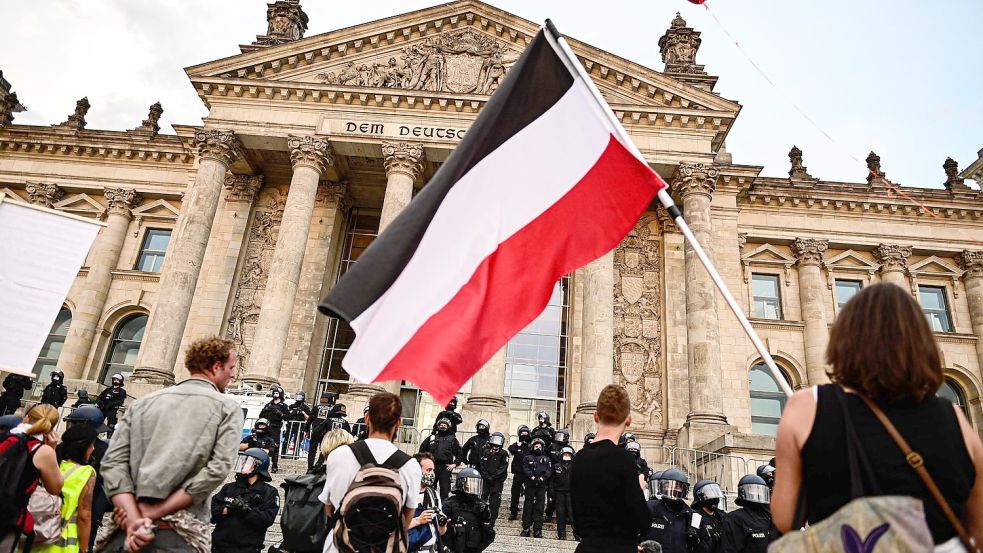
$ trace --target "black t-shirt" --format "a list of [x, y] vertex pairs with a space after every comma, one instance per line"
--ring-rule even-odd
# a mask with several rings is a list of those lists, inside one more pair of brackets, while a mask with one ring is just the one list
[[649, 529], [651, 516], [638, 481], [638, 474], [633, 458], [609, 439], [588, 444], [575, 456], [571, 470], [570, 480], [571, 498], [575, 528], [582, 541], [577, 551], [604, 551], [612, 553], [635, 553], [638, 544]]

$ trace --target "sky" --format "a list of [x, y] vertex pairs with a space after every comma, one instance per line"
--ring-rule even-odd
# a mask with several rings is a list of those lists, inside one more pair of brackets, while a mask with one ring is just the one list
[[[976, 0], [822, 0], [708, 0], [709, 10], [684, 0], [493, 0], [491, 4], [536, 23], [550, 16], [563, 33], [653, 69], [663, 69], [657, 43], [677, 11], [703, 36], [697, 60], [719, 79], [715, 92], [744, 106], [726, 141], [735, 163], [763, 165], [765, 176], [787, 176], [789, 148], [794, 144], [804, 151], [804, 162], [813, 176], [826, 180], [862, 182], [867, 174], [863, 161], [869, 151], [877, 151], [888, 178], [901, 185], [938, 188], [945, 179], [941, 165], [948, 155], [959, 161], [960, 170], [976, 159], [983, 144], [983, 76], [978, 67], [983, 38], [977, 27], [983, 18], [983, 2]], [[45, 125], [63, 122], [83, 95], [89, 98], [88, 128], [122, 130], [137, 127], [155, 101], [163, 103], [162, 132], [171, 133], [170, 124], [199, 124], [207, 111], [185, 76], [183, 68], [240, 53], [237, 45], [250, 43], [266, 31], [265, 0], [35, 0], [5, 4], [0, 24], [0, 69], [29, 111], [15, 114], [15, 123]], [[302, 0], [310, 21], [307, 37], [441, 3], [420, 0]]]

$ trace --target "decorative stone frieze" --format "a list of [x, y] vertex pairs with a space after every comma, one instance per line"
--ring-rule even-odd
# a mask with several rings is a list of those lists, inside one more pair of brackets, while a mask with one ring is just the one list
[[811, 265], [818, 266], [822, 266], [823, 262], [823, 254], [828, 247], [828, 241], [820, 239], [810, 239], [796, 238], [791, 247], [792, 251], [796, 256], [800, 266]]
[[26, 189], [31, 203], [45, 207], [51, 208], [55, 202], [59, 201], [64, 195], [64, 191], [58, 185], [51, 183], [27, 183]]
[[699, 163], [692, 164], [688, 163], [679, 163], [672, 184], [672, 189], [684, 198], [693, 195], [700, 195], [710, 198], [715, 190], [717, 177], [719, 176], [719, 170], [711, 165]]
[[90, 104], [86, 96], [77, 101], [74, 113], [68, 117], [68, 118], [65, 122], [61, 123], [61, 126], [68, 127], [77, 130], [81, 130], [85, 128], [87, 124], [85, 117], [90, 108]]
[[199, 157], [203, 159], [213, 159], [228, 167], [243, 155], [242, 146], [233, 131], [226, 131], [214, 129], [197, 129], [195, 133], [195, 141], [198, 151]]
[[224, 186], [226, 190], [224, 198], [228, 202], [252, 202], [263, 185], [264, 179], [262, 175], [241, 175], [229, 173], [225, 177]]
[[905, 272], [907, 269], [907, 260], [912, 253], [912, 248], [908, 246], [881, 244], [874, 250], [875, 257], [880, 264], [882, 272]]
[[957, 260], [960, 269], [964, 271], [963, 278], [983, 278], [983, 250], [965, 250], [957, 256]]
[[319, 174], [323, 174], [327, 167], [333, 165], [334, 160], [331, 148], [328, 140], [311, 136], [290, 136], [288, 140], [291, 164], [295, 170], [299, 167], [304, 166], [312, 168]]
[[422, 145], [418, 144], [401, 142], [386, 142], [382, 146], [384, 165], [386, 174], [400, 173], [408, 176], [415, 181], [422, 174], [424, 154]]
[[129, 188], [106, 188], [104, 194], [107, 204], [107, 211], [110, 213], [117, 213], [129, 217], [131, 216], [131, 210], [135, 207], [142, 201], [142, 197], [134, 190]]
[[266, 34], [258, 36], [255, 45], [268, 46], [291, 42], [303, 38], [304, 34], [308, 27], [309, 18], [300, 5], [299, 0], [278, 0], [275, 2], [268, 4], [267, 15], [268, 26]]

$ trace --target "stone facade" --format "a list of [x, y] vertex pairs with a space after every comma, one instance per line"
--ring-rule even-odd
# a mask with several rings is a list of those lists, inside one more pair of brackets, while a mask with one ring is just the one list
[[[16, 124], [13, 93], [0, 106], [0, 195], [107, 221], [64, 304], [74, 315], [59, 365], [73, 381], [95, 388], [101, 379], [117, 326], [135, 313], [149, 316], [130, 389], [136, 395], [185, 377], [181, 350], [196, 336], [224, 335], [239, 344], [241, 381], [264, 387], [274, 383], [314, 394], [323, 375], [325, 341], [330, 325], [315, 307], [343, 269], [345, 232], [356, 210], [375, 210], [384, 229], [439, 168], [536, 31], [537, 25], [477, 1], [460, 1], [304, 39], [308, 19], [296, 1], [281, 0], [268, 5], [268, 31], [237, 56], [188, 68], [190, 80], [210, 112], [203, 127], [175, 126], [175, 134], [159, 133], [160, 104], [153, 104], [146, 119], [129, 131], [96, 131], [84, 123], [89, 101], [83, 98], [66, 121], [47, 127]], [[826, 381], [823, 351], [838, 310], [837, 281], [894, 282], [918, 295], [921, 286], [942, 288], [951, 327], [937, 334], [947, 376], [960, 390], [973, 426], [983, 429], [983, 247], [983, 195], [949, 159], [933, 188], [902, 186], [889, 180], [876, 153], [867, 157], [869, 171], [850, 183], [822, 181], [820, 167], [805, 168], [802, 150], [791, 147], [788, 177], [766, 177], [759, 166], [733, 163], [723, 145], [741, 106], [712, 92], [717, 79], [696, 62], [701, 37], [678, 16], [658, 44], [667, 70], [647, 69], [570, 38], [571, 45], [652, 167], [665, 177], [691, 226], [794, 388]], [[748, 373], [760, 358], [673, 223], [654, 205], [615, 250], [570, 276], [560, 424], [573, 424], [575, 439], [590, 428], [595, 394], [609, 381], [626, 385], [633, 400], [633, 428], [646, 443], [765, 455], [773, 442], [754, 434]], [[517, 422], [506, 389], [507, 357], [505, 349], [490, 360], [466, 390], [466, 422], [488, 417], [496, 427]], [[755, 275], [777, 278], [780, 317], [755, 316]], [[150, 230], [173, 230], [162, 267], [139, 266], [142, 247]], [[353, 383], [348, 398], [357, 403], [381, 387]]]

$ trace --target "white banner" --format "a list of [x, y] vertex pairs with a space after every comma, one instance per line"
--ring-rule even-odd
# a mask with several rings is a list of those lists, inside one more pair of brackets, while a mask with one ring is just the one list
[[0, 195], [0, 370], [30, 375], [36, 360], [71, 287], [102, 224], [96, 221], [61, 213], [50, 209], [24, 203], [5, 201]]

